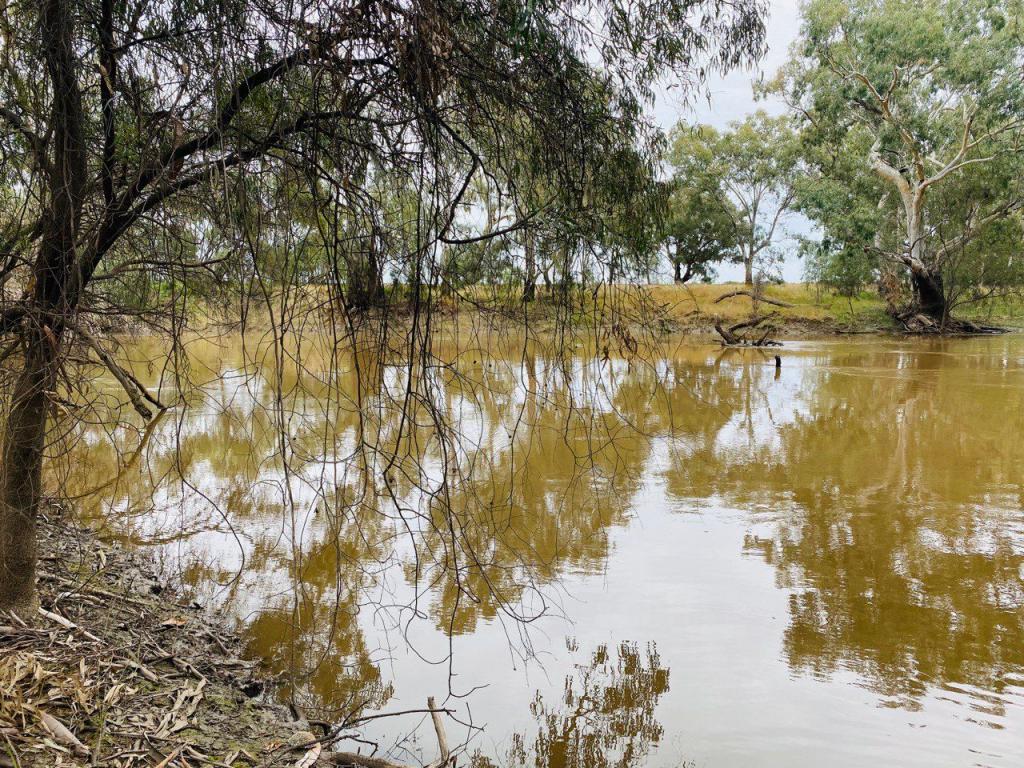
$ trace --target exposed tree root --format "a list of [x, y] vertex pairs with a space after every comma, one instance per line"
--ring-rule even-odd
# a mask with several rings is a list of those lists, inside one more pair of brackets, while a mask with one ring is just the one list
[[981, 325], [968, 320], [948, 317], [943, 321], [928, 314], [920, 312], [915, 307], [892, 313], [894, 318], [902, 327], [906, 333], [918, 335], [988, 335], [1006, 333], [1008, 329], [995, 326]]

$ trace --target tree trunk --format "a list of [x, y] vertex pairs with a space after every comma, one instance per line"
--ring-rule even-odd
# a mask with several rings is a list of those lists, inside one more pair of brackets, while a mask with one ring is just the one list
[[753, 264], [754, 258], [752, 252], [749, 251], [744, 254], [744, 260], [745, 274], [744, 281], [746, 285], [751, 286], [754, 284], [753, 273]]
[[3, 435], [3, 446], [0, 455], [0, 609], [12, 610], [27, 621], [36, 613], [35, 579], [37, 558], [36, 537], [36, 520], [41, 498], [42, 463], [47, 421], [50, 403], [47, 393], [55, 383], [55, 348], [41, 333], [32, 341], [21, 373], [15, 385]]
[[917, 311], [940, 324], [944, 324], [948, 316], [948, 310], [942, 277], [939, 272], [921, 271], [911, 271], [911, 278]]
[[535, 298], [536, 266], [535, 245], [533, 234], [528, 229], [524, 231], [524, 244], [525, 270], [522, 300], [525, 302], [532, 302]]
[[692, 278], [694, 273], [692, 263], [687, 263], [686, 266], [685, 272], [682, 271], [682, 263], [678, 261], [674, 261], [674, 272], [673, 279], [676, 284], [684, 284]]
[[0, 449], [0, 610], [14, 610], [27, 619], [35, 614], [36, 522], [42, 494], [42, 464], [50, 402], [49, 394], [55, 386], [59, 361], [59, 348], [65, 324], [75, 311], [83, 287], [76, 261], [76, 243], [87, 173], [81, 93], [78, 83], [73, 38], [74, 13], [65, 0], [45, 0], [40, 9], [40, 32], [47, 72], [52, 86], [52, 158], [49, 182], [49, 203], [33, 271], [34, 285], [29, 301], [29, 320], [24, 331], [25, 351], [22, 369], [14, 386]]
[[948, 310], [942, 277], [939, 269], [929, 263], [924, 222], [924, 189], [920, 188], [902, 196], [907, 220], [908, 257], [915, 303], [914, 311], [925, 316], [942, 326], [947, 319]]
[[348, 262], [348, 279], [347, 301], [349, 308], [361, 312], [383, 305], [385, 296], [382, 272], [375, 242], [372, 237], [367, 249], [363, 254], [356, 253]]

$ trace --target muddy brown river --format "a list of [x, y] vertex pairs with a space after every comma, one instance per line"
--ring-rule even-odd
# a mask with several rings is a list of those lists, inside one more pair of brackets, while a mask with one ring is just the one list
[[[415, 370], [368, 352], [342, 355], [328, 338], [277, 349], [269, 338], [194, 340], [178, 359], [184, 401], [144, 434], [127, 413], [115, 424], [116, 384], [99, 380], [88, 425], [68, 434], [74, 448], [55, 474], [105, 533], [153, 552], [163, 574], [237, 620], [249, 652], [281, 679], [280, 695], [319, 719], [421, 708], [432, 695], [456, 713], [447, 726], [450, 741], [466, 744], [459, 765], [571, 767], [1024, 766], [1024, 335], [983, 339], [912, 341], [867, 337], [786, 343], [778, 371], [770, 355], [681, 342], [635, 358], [507, 338], [458, 344], [438, 354], [444, 362]], [[360, 735], [409, 764], [437, 755], [429, 717], [410, 715], [373, 721]], [[177, 395], [157, 344], [140, 341], [128, 348], [136, 371], [169, 400]]]

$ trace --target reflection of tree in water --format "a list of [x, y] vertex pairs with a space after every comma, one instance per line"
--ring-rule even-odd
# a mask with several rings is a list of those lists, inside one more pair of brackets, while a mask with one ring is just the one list
[[[442, 577], [440, 599], [435, 608], [439, 626], [456, 634], [472, 631], [478, 618], [492, 619], [501, 611], [513, 613], [524, 591], [547, 583], [568, 569], [591, 573], [601, 568], [609, 553], [609, 530], [628, 521], [631, 496], [646, 454], [620, 437], [600, 443], [578, 422], [553, 408], [537, 414], [538, 421], [521, 427], [513, 444], [493, 448], [486, 459], [480, 457], [473, 475], [459, 484], [450, 499], [452, 517], [461, 525], [459, 547], [464, 556], [457, 567], [452, 564], [438, 569]], [[422, 553], [425, 559], [444, 549], [431, 547], [436, 542], [428, 536]], [[448, 511], [436, 515], [439, 530], [445, 524]], [[609, 475], [612, 465], [620, 467], [614, 482]], [[583, 446], [588, 440], [596, 446], [588, 452]]]
[[367, 708], [378, 709], [391, 697], [392, 686], [384, 682], [357, 618], [365, 606], [364, 590], [372, 581], [374, 565], [386, 559], [381, 550], [383, 533], [379, 515], [363, 514], [361, 520], [351, 516], [342, 520], [329, 519], [328, 532], [286, 563], [293, 585], [288, 592], [260, 606], [259, 613], [245, 627], [243, 634], [249, 655], [260, 659], [282, 682], [281, 694], [308, 716], [332, 722]]
[[[669, 670], [663, 666], [654, 644], [642, 647], [635, 643], [623, 642], [616, 646], [599, 645], [587, 663], [576, 665], [574, 672], [566, 677], [561, 701], [552, 705], [538, 692], [530, 709], [539, 727], [531, 742], [525, 734], [515, 734], [511, 748], [503, 763], [510, 766], [525, 766], [532, 763], [537, 768], [625, 768], [644, 765], [650, 751], [662, 739], [663, 727], [655, 716], [655, 708], [661, 696], [669, 690]], [[483, 768], [494, 764], [478, 753], [471, 764], [476, 768]]]
[[[879, 351], [854, 353], [842, 361], [830, 356], [804, 371], [798, 396], [773, 414], [779, 424], [750, 441], [742, 426], [756, 416], [757, 401], [727, 379], [717, 405], [731, 416], [712, 436], [700, 434], [704, 450], [694, 455], [713, 470], [693, 474], [691, 465], [671, 468], [668, 486], [680, 495], [718, 496], [728, 505], [752, 510], [752, 521], [769, 523], [771, 533], [749, 533], [745, 548], [775, 566], [780, 586], [793, 590], [784, 645], [790, 666], [819, 675], [851, 668], [894, 705], [917, 708], [931, 686], [969, 687], [981, 711], [999, 715], [1003, 705], [998, 696], [1024, 668], [1024, 535], [1019, 508], [1024, 450], [1021, 388], [1012, 375], [994, 364], [974, 370], [985, 355], [900, 354]], [[737, 375], [754, 392], [770, 393], [772, 378], [760, 366], [750, 366]], [[704, 483], [688, 483], [697, 474]]]
[[[372, 697], [379, 683], [354, 617], [380, 569], [399, 562], [437, 627], [454, 634], [470, 632], [482, 620], [539, 612], [549, 584], [568, 572], [596, 573], [610, 554], [612, 529], [630, 519], [632, 499], [651, 463], [652, 441], [666, 446], [665, 487], [686, 508], [723, 504], [744, 510], [753, 528], [746, 549], [773, 564], [781, 587], [793, 590], [785, 647], [791, 666], [819, 675], [852, 668], [877, 690], [904, 706], [915, 706], [929, 686], [968, 684], [995, 695], [1024, 669], [1024, 532], [1021, 521], [1024, 411], [1017, 371], [998, 361], [998, 341], [990, 354], [909, 353], [866, 347], [801, 355], [776, 382], [774, 367], [753, 353], [721, 356], [708, 349], [680, 349], [652, 367], [587, 358], [462, 352], [431, 373], [426, 397], [400, 412], [388, 392], [402, 391], [403, 380], [389, 366], [335, 363], [335, 384], [284, 370], [278, 382], [295, 396], [286, 415], [290, 471], [304, 472], [338, 445], [366, 459], [344, 464], [352, 498], [334, 499], [340, 481], [329, 472], [309, 483], [319, 508], [332, 511], [309, 523], [310, 502], [287, 498], [274, 461], [279, 425], [228, 387], [179, 431], [170, 419], [142, 461], [105, 494], [103, 513], [152, 507], [154, 484], [181, 471], [193, 479], [216, 478], [213, 499], [247, 539], [246, 572], [273, 587], [249, 591], [269, 609], [249, 627], [252, 646], [300, 684], [307, 703], [324, 708], [356, 694], [361, 679]], [[92, 487], [98, 478], [114, 477], [122, 460], [104, 440], [86, 440], [67, 466], [67, 486]], [[231, 588], [235, 574], [214, 555], [185, 576]], [[222, 517], [208, 510], [206, 518], [181, 517], [181, 537], [224, 532]], [[161, 502], [194, 511], [195, 499], [171, 482]], [[243, 390], [250, 398], [269, 398], [269, 386], [256, 375]], [[405, 525], [416, 530], [417, 549], [399, 551]], [[440, 413], [455, 440], [444, 444], [432, 424]], [[305, 534], [282, 542], [282, 515]], [[387, 449], [397, 457], [384, 476], [379, 459]], [[246, 363], [232, 358], [206, 363], [244, 369]], [[451, 480], [441, 493], [435, 492], [442, 473]]]
[[[524, 617], [544, 599], [543, 587], [570, 569], [593, 573], [608, 559], [610, 528], [625, 522], [649, 452], [649, 439], [635, 426], [657, 411], [636, 410], [656, 381], [639, 378], [620, 361], [576, 357], [559, 361], [535, 352], [518, 358], [480, 351], [453, 356], [454, 364], [418, 373], [421, 396], [405, 404], [406, 371], [370, 360], [332, 361], [331, 375], [312, 375], [310, 355], [303, 356], [305, 370], [258, 368], [239, 349], [199, 348], [193, 363], [209, 377], [205, 400], [192, 392], [193, 406], [163, 421], [139, 464], [123, 472], [125, 449], [119, 455], [112, 442], [83, 436], [65, 470], [66, 487], [94, 489], [97, 475], [117, 481], [89, 499], [91, 513], [141, 542], [161, 542], [182, 560], [181, 579], [236, 610], [245, 620], [249, 648], [285, 679], [284, 691], [313, 716], [348, 713], [354, 702], [378, 707], [388, 696], [357, 618], [385, 571], [402, 565], [416, 593], [403, 592], [396, 611], [428, 594], [432, 619], [447, 633], [469, 632], [481, 618]], [[282, 405], [271, 407], [277, 390], [289, 393]], [[122, 449], [130, 448], [136, 435], [126, 430]], [[447, 433], [434, 428], [437, 419], [445, 420]]]

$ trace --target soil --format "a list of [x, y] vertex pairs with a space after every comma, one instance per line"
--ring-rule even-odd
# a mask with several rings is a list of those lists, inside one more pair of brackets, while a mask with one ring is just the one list
[[269, 685], [252, 662], [240, 658], [240, 641], [232, 630], [196, 604], [187, 604], [154, 577], [141, 555], [101, 541], [77, 523], [72, 512], [51, 501], [40, 521], [39, 616], [29, 624], [12, 615], [0, 615], [0, 767], [107, 766], [111, 768], [213, 766], [240, 768], [253, 766], [390, 765], [387, 761], [329, 751], [326, 735], [314, 736], [310, 725], [271, 700]]

